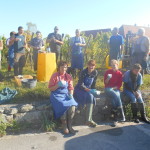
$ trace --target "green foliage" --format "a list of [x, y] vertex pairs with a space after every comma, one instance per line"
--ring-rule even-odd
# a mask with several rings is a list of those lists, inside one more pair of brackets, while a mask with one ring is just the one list
[[[96, 34], [98, 35], [94, 38], [91, 34], [89, 37], [87, 37], [84, 35], [82, 35], [84, 38], [86, 42], [86, 47], [84, 49], [85, 59], [85, 63], [90, 59], [95, 59], [100, 66], [100, 67], [104, 67], [104, 63], [105, 59], [108, 54], [109, 47], [108, 42], [109, 39], [111, 35], [111, 33], [99, 33], [101, 34]], [[70, 40], [70, 36], [68, 35], [66, 35], [64, 39], [64, 44], [63, 44], [61, 49], [62, 55], [62, 59], [67, 61], [70, 62], [71, 60], [71, 48], [69, 44]]]
[[8, 54], [8, 49], [6, 45], [6, 39], [3, 35], [2, 39], [3, 41], [3, 45], [2, 56], [2, 60], [4, 60], [5, 61]]
[[43, 122], [42, 129], [47, 132], [51, 132], [55, 130], [57, 127], [57, 123], [53, 121], [53, 119], [50, 120], [49, 117], [48, 119], [45, 113], [43, 113]]

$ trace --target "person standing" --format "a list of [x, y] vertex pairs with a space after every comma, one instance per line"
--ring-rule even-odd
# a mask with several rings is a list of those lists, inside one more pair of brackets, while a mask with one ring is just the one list
[[21, 26], [19, 26], [18, 28], [18, 32], [19, 33], [15, 34], [14, 45], [14, 74], [15, 76], [22, 75], [23, 69], [23, 68], [25, 65], [25, 60], [26, 62], [25, 55], [25, 49], [27, 48], [26, 37], [23, 35], [24, 31], [23, 27]]
[[112, 37], [111, 35], [109, 43], [110, 47], [110, 53], [109, 51], [110, 61], [114, 59], [116, 60], [120, 60], [122, 57], [124, 41], [122, 35], [120, 35], [118, 34], [119, 30], [119, 29], [115, 27], [112, 32]]
[[[133, 116], [134, 122], [139, 123], [139, 120], [137, 115], [138, 109], [139, 108], [141, 115], [142, 120], [145, 122], [150, 124], [150, 121], [147, 119], [146, 114], [144, 103], [141, 92], [139, 89], [140, 87], [143, 83], [143, 81], [142, 76], [140, 72], [142, 68], [140, 64], [134, 64], [131, 70], [126, 71], [123, 78], [124, 86], [123, 92], [128, 98], [129, 96], [129, 98], [131, 102], [131, 108]], [[138, 107], [137, 105], [138, 102]]]
[[56, 55], [56, 62], [58, 62], [58, 60], [62, 59], [60, 57], [61, 49], [61, 45], [63, 45], [62, 36], [58, 33], [59, 29], [57, 26], [55, 26], [54, 31], [54, 33], [50, 33], [47, 38], [46, 43], [49, 43], [50, 44], [50, 48], [51, 52], [55, 53]]
[[81, 72], [77, 85], [75, 86], [74, 95], [75, 100], [78, 102], [79, 106], [84, 107], [86, 104], [86, 125], [90, 126], [91, 127], [95, 127], [98, 125], [93, 121], [92, 116], [93, 112], [93, 108], [96, 103], [96, 99], [95, 97], [97, 94], [97, 90], [95, 89], [96, 83], [97, 78], [98, 74], [97, 70], [95, 69], [96, 63], [94, 60], [90, 60], [89, 62], [88, 60], [87, 68], [82, 71]]
[[7, 46], [9, 50], [8, 51], [8, 71], [12, 71], [11, 70], [14, 66], [14, 42], [15, 34], [17, 34], [13, 31], [11, 32], [10, 33], [10, 38], [8, 38], [6, 42], [6, 46]]
[[1, 52], [3, 48], [3, 41], [1, 35], [0, 37], [0, 70], [1, 68], [1, 58], [2, 60], [1, 56]]
[[136, 41], [133, 48], [131, 60], [132, 62], [131, 64], [133, 65], [137, 63], [139, 63], [142, 67], [142, 74], [144, 74], [144, 71], [147, 67], [147, 62], [149, 51], [149, 38], [145, 36], [145, 30], [144, 28], [140, 28], [138, 31], [138, 36], [139, 36]]
[[36, 32], [36, 37], [31, 40], [30, 45], [33, 49], [33, 57], [34, 67], [34, 71], [37, 71], [37, 67], [38, 57], [38, 51], [43, 49], [44, 47], [44, 42], [41, 37], [41, 32], [39, 31]]
[[112, 104], [114, 116], [114, 125], [115, 127], [118, 120], [119, 122], [118, 118], [119, 119], [118, 117], [118, 113], [120, 113], [120, 117], [121, 119], [120, 121], [124, 122], [125, 121], [125, 117], [122, 103], [120, 93], [120, 89], [122, 85], [122, 71], [121, 73], [118, 69], [118, 61], [116, 60], [111, 60], [111, 67], [113, 68], [106, 71], [104, 76], [105, 92], [106, 96], [110, 99]]
[[69, 132], [75, 134], [75, 130], [72, 128], [72, 124], [73, 118], [75, 114], [75, 108], [78, 104], [76, 102], [73, 97], [73, 90], [74, 92], [72, 77], [66, 72], [67, 70], [68, 65], [67, 62], [63, 61], [60, 61], [58, 65], [58, 72], [54, 73], [50, 79], [48, 88], [49, 88], [51, 92], [50, 96], [50, 100], [53, 108], [54, 114], [55, 119], [56, 119], [60, 118], [62, 123], [63, 131], [64, 134], [68, 134]]
[[87, 46], [86, 45], [84, 38], [80, 36], [80, 30], [78, 29], [77, 28], [75, 32], [76, 36], [71, 38], [70, 44], [72, 52], [71, 50], [71, 67], [73, 70], [78, 69], [81, 71], [82, 69], [83, 71], [84, 64], [84, 60], [83, 47]]

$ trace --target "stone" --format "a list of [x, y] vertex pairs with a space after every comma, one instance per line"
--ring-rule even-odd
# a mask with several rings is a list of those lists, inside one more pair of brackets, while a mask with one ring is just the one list
[[16, 108], [12, 108], [14, 107], [10, 108], [8, 107], [4, 109], [4, 113], [10, 115], [16, 114], [18, 111], [18, 109]]
[[34, 106], [30, 104], [25, 104], [27, 105], [22, 105], [19, 110], [20, 113], [23, 113], [35, 110], [35, 107]]
[[39, 111], [43, 110], [50, 109], [50, 105], [46, 104], [43, 104], [38, 106], [37, 105], [36, 110], [41, 110]]
[[26, 122], [30, 123], [41, 122], [43, 118], [43, 113], [46, 113], [46, 111], [32, 111], [32, 112], [18, 113], [14, 115], [14, 119], [18, 122]]
[[0, 122], [1, 121], [5, 123], [12, 122], [13, 120], [13, 115], [0, 114], [0, 120], [1, 118]]
[[0, 106], [0, 113], [1, 115], [4, 111], [4, 108], [1, 108]]

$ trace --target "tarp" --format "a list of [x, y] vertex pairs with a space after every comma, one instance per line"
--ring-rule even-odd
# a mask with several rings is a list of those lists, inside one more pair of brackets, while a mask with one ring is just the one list
[[11, 88], [5, 88], [1, 91], [0, 92], [0, 104], [4, 103], [11, 100], [17, 93], [17, 91], [15, 90], [9, 89]]

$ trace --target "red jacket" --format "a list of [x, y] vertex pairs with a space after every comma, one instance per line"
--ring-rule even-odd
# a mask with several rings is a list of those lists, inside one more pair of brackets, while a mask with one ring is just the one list
[[[104, 76], [104, 80], [105, 88], [108, 88], [117, 87], [118, 90], [120, 90], [120, 88], [122, 85], [122, 81], [123, 75], [121, 71], [117, 70], [118, 71], [112, 71], [114, 70], [110, 69], [106, 71]], [[112, 78], [109, 80], [108, 84], [105, 83], [106, 78], [107, 80], [107, 75], [110, 74], [112, 74]]]

